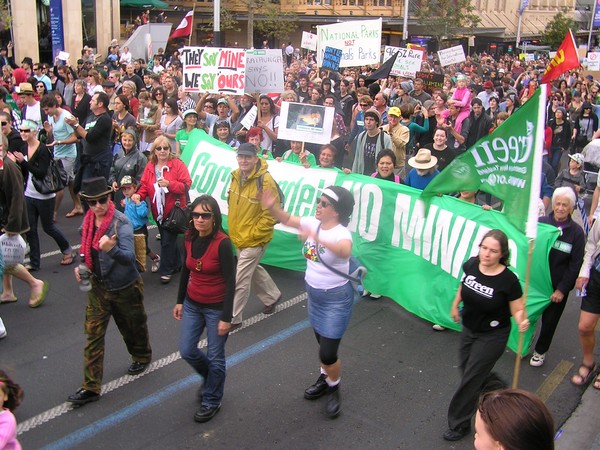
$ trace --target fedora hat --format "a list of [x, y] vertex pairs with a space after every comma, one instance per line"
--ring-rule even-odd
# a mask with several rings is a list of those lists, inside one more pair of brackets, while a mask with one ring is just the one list
[[33, 95], [34, 93], [34, 91], [31, 83], [25, 83], [20, 83], [17, 92], [20, 94], [29, 94]]
[[438, 161], [437, 157], [431, 155], [431, 151], [428, 149], [420, 149], [417, 154], [413, 157], [409, 159], [408, 164], [412, 167], [419, 169], [429, 169], [435, 166]]
[[103, 177], [94, 177], [84, 180], [82, 183], [82, 188], [80, 192], [80, 196], [85, 199], [93, 199], [103, 197], [113, 192], [112, 187], [108, 186], [106, 179]]

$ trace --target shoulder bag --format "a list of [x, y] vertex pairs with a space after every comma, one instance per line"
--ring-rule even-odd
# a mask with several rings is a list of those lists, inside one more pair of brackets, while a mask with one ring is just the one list
[[64, 189], [68, 181], [68, 176], [62, 165], [62, 161], [58, 160], [55, 160], [50, 150], [46, 148], [50, 155], [50, 162], [46, 173], [43, 179], [32, 176], [32, 182], [36, 190], [41, 194], [49, 194], [58, 192]]
[[[188, 210], [181, 207], [179, 197], [175, 203], [168, 216], [162, 220], [161, 227], [173, 233], [180, 234], [184, 233], [187, 229], [189, 224], [189, 217]], [[188, 189], [186, 185], [185, 190], [186, 199], [188, 197]]]

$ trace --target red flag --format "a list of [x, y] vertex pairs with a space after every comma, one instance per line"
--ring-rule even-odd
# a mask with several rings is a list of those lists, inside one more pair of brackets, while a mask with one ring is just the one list
[[541, 83], [548, 83], [556, 79], [565, 72], [580, 66], [579, 57], [575, 44], [575, 41], [571, 30], [570, 29], [566, 36], [553, 59], [551, 60], [542, 77]]
[[192, 33], [193, 17], [194, 14], [193, 11], [189, 11], [175, 30], [168, 39], [170, 40], [176, 38], [191, 36], [189, 35]]

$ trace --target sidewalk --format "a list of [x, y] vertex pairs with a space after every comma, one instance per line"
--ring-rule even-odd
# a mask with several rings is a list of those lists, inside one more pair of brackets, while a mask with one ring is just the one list
[[600, 424], [597, 415], [600, 410], [600, 393], [590, 385], [583, 394], [581, 402], [571, 416], [563, 425], [559, 433], [562, 432], [556, 440], [555, 445], [556, 450], [592, 450], [600, 449]]

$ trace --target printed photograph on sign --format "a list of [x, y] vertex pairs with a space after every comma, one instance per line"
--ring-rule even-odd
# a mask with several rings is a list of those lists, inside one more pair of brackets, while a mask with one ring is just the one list
[[280, 93], [284, 91], [283, 57], [281, 49], [261, 49], [259, 50], [250, 50], [246, 51], [245, 88], [245, 93]]
[[233, 95], [240, 95], [244, 94], [245, 82], [246, 59], [245, 50], [234, 48], [190, 47], [184, 47], [181, 52], [181, 60], [183, 64], [183, 85], [186, 92], [207, 93], [221, 93]]
[[280, 116], [280, 125], [278, 134], [278, 138], [303, 142], [325, 144], [330, 142], [331, 132], [333, 122], [334, 108], [317, 105], [312, 105], [300, 103], [282, 102]]

